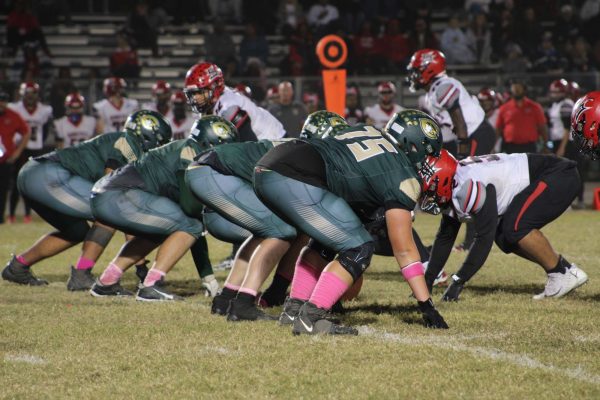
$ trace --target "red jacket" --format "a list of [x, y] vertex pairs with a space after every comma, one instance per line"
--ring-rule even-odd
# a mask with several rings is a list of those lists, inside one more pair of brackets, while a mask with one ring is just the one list
[[15, 137], [17, 133], [21, 134], [23, 136], [30, 130], [26, 122], [22, 119], [20, 115], [7, 107], [4, 112], [0, 116], [0, 155], [0, 163], [4, 163], [8, 157], [9, 157], [16, 151]]

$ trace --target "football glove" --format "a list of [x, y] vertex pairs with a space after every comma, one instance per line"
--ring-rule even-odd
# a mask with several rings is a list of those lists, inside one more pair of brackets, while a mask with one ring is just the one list
[[423, 316], [425, 326], [429, 328], [438, 329], [447, 329], [449, 328], [443, 317], [441, 315], [435, 308], [431, 299], [431, 298], [423, 302], [419, 301], [418, 306]]
[[464, 287], [465, 282], [461, 280], [455, 275], [452, 276], [453, 281], [448, 287], [442, 296], [442, 301], [459, 301], [459, 296]]

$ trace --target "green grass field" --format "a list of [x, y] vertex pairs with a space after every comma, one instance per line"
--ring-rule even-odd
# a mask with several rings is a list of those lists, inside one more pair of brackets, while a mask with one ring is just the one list
[[[188, 299], [177, 304], [141, 304], [131, 300], [94, 299], [87, 293], [66, 292], [68, 265], [76, 260], [78, 248], [35, 266], [36, 274], [52, 282], [47, 288], [31, 288], [0, 282], [0, 398], [38, 399], [43, 398], [116, 398], [299, 398], [526, 399], [600, 398], [600, 244], [600, 212], [569, 212], [544, 230], [557, 250], [588, 273], [591, 281], [564, 299], [535, 302], [530, 297], [544, 288], [545, 276], [541, 268], [494, 248], [485, 266], [466, 288], [459, 303], [445, 304], [438, 301], [443, 289], [434, 290], [434, 300], [452, 329], [445, 331], [431, 331], [422, 326], [414, 303], [393, 259], [376, 258], [367, 273], [360, 297], [345, 305], [351, 312], [343, 317], [345, 323], [361, 326], [359, 337], [294, 337], [289, 330], [272, 323], [231, 323], [210, 314], [210, 300], [202, 296], [191, 257], [186, 257], [168, 277], [171, 287]], [[38, 220], [32, 225], [0, 225], [0, 255], [3, 265], [12, 252], [23, 250], [49, 228]], [[432, 241], [439, 220], [420, 214], [415, 223], [426, 244]], [[122, 236], [115, 237], [95, 271], [100, 272], [122, 243]], [[230, 248], [214, 240], [210, 242], [212, 260], [220, 260]], [[453, 253], [446, 271], [454, 272], [464, 255]], [[125, 274], [124, 285], [134, 288], [133, 272]], [[218, 273], [222, 283], [225, 273]]]

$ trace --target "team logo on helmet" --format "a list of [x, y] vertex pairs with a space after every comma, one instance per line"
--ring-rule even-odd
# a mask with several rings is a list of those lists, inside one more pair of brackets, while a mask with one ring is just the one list
[[338, 126], [341, 125], [345, 125], [347, 124], [342, 118], [337, 116], [332, 116], [334, 117], [329, 118], [329, 122], [332, 127]]
[[212, 123], [212, 127], [214, 132], [219, 138], [223, 139], [227, 139], [230, 135], [231, 133], [229, 127], [225, 123], [218, 121]]
[[159, 122], [154, 116], [148, 115], [142, 115], [139, 122], [142, 127], [147, 130], [153, 131], [157, 130], [159, 126]]
[[428, 119], [423, 118], [421, 119], [420, 120], [420, 125], [421, 129], [427, 138], [435, 140], [439, 137], [439, 130], [438, 128], [432, 121]]

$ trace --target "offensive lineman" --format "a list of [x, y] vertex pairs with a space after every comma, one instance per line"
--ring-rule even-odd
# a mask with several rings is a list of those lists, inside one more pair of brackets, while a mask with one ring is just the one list
[[580, 178], [574, 162], [549, 155], [516, 153], [512, 154], [497, 154], [469, 157], [459, 162], [443, 149], [440, 158], [428, 157], [426, 167], [422, 169], [424, 193], [421, 207], [424, 211], [439, 215], [441, 208], [445, 209], [433, 247], [426, 275], [426, 280], [430, 289], [436, 275], [446, 263], [462, 221], [473, 221], [476, 233], [472, 247], [459, 271], [452, 276], [452, 282], [441, 298], [446, 301], [457, 301], [464, 286], [484, 264], [494, 241], [503, 252], [515, 254], [538, 264], [546, 271], [548, 278], [544, 291], [532, 298], [537, 300], [549, 297], [561, 297], [585, 283], [588, 279], [586, 273], [554, 251], [540, 229], [557, 218], [569, 207], [579, 188]]

